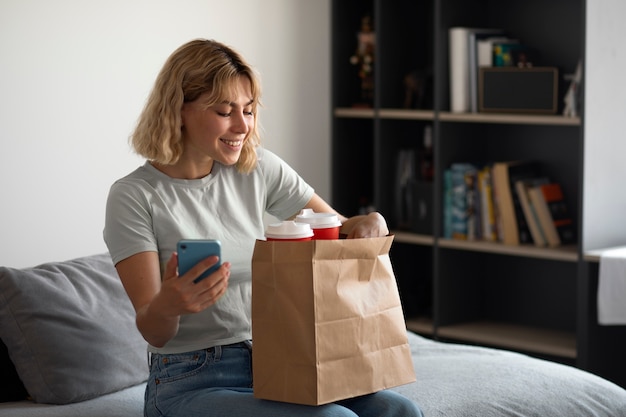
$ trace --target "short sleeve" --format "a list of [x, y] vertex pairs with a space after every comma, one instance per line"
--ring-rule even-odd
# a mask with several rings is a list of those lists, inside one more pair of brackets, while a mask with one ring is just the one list
[[113, 260], [114, 264], [137, 253], [147, 251], [158, 251], [157, 241], [154, 232], [151, 212], [147, 197], [136, 184], [122, 181], [118, 181], [111, 186], [107, 200], [103, 237]]
[[259, 162], [267, 188], [266, 207], [267, 212], [279, 219], [285, 219], [299, 212], [308, 202], [312, 197], [314, 193], [314, 189], [289, 165], [277, 155], [266, 149], [259, 149]]

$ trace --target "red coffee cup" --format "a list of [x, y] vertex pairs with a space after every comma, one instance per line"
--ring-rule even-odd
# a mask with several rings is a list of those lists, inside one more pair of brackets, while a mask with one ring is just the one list
[[293, 221], [282, 221], [284, 222], [269, 224], [266, 230], [265, 236], [268, 241], [305, 241], [312, 240], [313, 236], [313, 231], [310, 225], [306, 223], [300, 223]]
[[297, 222], [309, 224], [313, 231], [313, 239], [319, 240], [330, 239], [338, 239], [341, 226], [341, 223], [337, 215], [333, 213], [317, 213], [310, 209], [303, 209], [296, 217]]

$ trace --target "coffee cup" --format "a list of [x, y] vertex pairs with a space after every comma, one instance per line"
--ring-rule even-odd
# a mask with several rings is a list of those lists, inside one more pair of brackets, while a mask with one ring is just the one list
[[266, 229], [265, 236], [268, 241], [305, 241], [312, 240], [313, 236], [313, 231], [310, 225], [306, 223], [300, 223], [293, 221], [284, 221], [282, 222], [269, 224]]
[[332, 239], [338, 239], [341, 226], [341, 223], [336, 213], [327, 213], [323, 212], [321, 213], [315, 212], [311, 209], [303, 209], [296, 217], [296, 222], [309, 224], [313, 231], [313, 239], [317, 240]]

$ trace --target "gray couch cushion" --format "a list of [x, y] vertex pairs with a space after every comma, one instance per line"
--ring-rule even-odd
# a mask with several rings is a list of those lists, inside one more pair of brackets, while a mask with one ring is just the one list
[[108, 254], [100, 254], [62, 262], [47, 263], [33, 268], [20, 269], [0, 267], [0, 337], [8, 349], [10, 357], [26, 389], [34, 401], [42, 403], [65, 404], [89, 399], [140, 383], [147, 379], [146, 343], [135, 327], [134, 310], [124, 290]]

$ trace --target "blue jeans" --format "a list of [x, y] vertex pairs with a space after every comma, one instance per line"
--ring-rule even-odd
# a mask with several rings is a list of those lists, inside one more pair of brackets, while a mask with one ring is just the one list
[[245, 342], [179, 354], [152, 354], [150, 373], [145, 395], [145, 417], [277, 417], [281, 416], [302, 417], [423, 417], [422, 412], [415, 403], [401, 395], [392, 391], [384, 391], [320, 406], [309, 406], [258, 399], [253, 397], [252, 384], [252, 358], [250, 345]]

